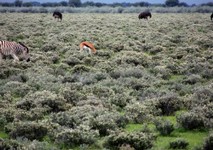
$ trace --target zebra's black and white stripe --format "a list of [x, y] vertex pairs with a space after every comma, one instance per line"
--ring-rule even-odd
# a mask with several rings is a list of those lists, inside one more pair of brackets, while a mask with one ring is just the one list
[[27, 61], [30, 61], [29, 50], [25, 45], [20, 42], [19, 43], [8, 41], [0, 41], [0, 61], [2, 60], [3, 56], [7, 56], [11, 55], [15, 61], [20, 61], [18, 60], [23, 59]]

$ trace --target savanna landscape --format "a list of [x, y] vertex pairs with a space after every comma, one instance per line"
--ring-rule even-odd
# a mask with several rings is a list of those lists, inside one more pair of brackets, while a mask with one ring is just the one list
[[[99, 150], [103, 149], [138, 150], [148, 149], [155, 150], [177, 149], [198, 150], [211, 150], [213, 145], [213, 84], [212, 80], [213, 74], [213, 23], [210, 19], [210, 13], [152, 13], [152, 18], [145, 20], [138, 20], [138, 13], [106, 13], [102, 14], [92, 13], [63, 13], [63, 21], [57, 21], [50, 13], [1, 13], [0, 22], [0, 40], [17, 41], [23, 42], [30, 49], [31, 62], [20, 61], [16, 62], [9, 58], [4, 59], [0, 65], [0, 149], [47, 150], [69, 149], [80, 150]], [[79, 51], [79, 44], [83, 41], [92, 42], [97, 50], [96, 54], [90, 55]]]

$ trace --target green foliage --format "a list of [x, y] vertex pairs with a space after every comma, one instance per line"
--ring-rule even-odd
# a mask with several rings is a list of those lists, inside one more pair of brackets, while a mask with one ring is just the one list
[[205, 140], [203, 147], [204, 150], [211, 150], [213, 147], [213, 133], [210, 133], [210, 134]]
[[178, 117], [177, 115], [177, 121], [183, 128], [191, 130], [196, 129], [202, 129], [206, 126], [204, 126], [204, 121], [203, 117], [199, 114], [197, 114], [190, 112], [186, 112], [182, 114], [181, 113]]
[[79, 145], [84, 143], [85, 144], [93, 144], [98, 136], [99, 135], [97, 131], [93, 130], [90, 129], [90, 128], [83, 126], [76, 129], [66, 129], [63, 131], [57, 134], [55, 138], [56, 143], [61, 144], [63, 144], [69, 146], [74, 146]]
[[141, 132], [129, 133], [121, 132], [119, 133], [115, 133], [110, 135], [107, 140], [105, 144], [107, 147], [115, 149], [116, 149], [120, 148], [118, 147], [124, 144], [128, 144], [129, 145], [137, 150], [143, 150], [151, 148], [153, 144], [153, 142], [155, 138], [151, 133], [147, 133]]
[[69, 2], [68, 2], [70, 6], [75, 7], [80, 7], [81, 5], [81, 0], [69, 0]]
[[41, 140], [42, 140], [42, 139], [47, 133], [47, 128], [42, 125], [39, 124], [34, 122], [23, 122], [19, 123], [16, 123], [12, 124], [11, 128], [6, 129], [9, 131], [9, 135], [11, 138], [24, 137], [30, 140], [35, 140], [33, 139]]
[[179, 4], [179, 0], [166, 0], [165, 5], [168, 6], [173, 7], [178, 5]]
[[170, 143], [169, 147], [173, 149], [186, 149], [186, 148], [189, 144], [185, 139], [179, 138], [174, 141], [170, 142]]
[[19, 108], [26, 110], [30, 110], [30, 109], [38, 107], [42, 108], [42, 107], [46, 109], [48, 113], [49, 112], [56, 112], [65, 110], [65, 100], [61, 97], [55, 94], [50, 92], [51, 91], [36, 91], [38, 92], [28, 94], [24, 99], [18, 102], [17, 102], [16, 106]]
[[170, 121], [166, 120], [156, 120], [155, 123], [156, 128], [160, 133], [160, 134], [165, 136], [166, 135], [170, 135], [174, 130], [174, 126]]
[[165, 115], [170, 115], [174, 113], [176, 111], [181, 109], [183, 105], [182, 101], [181, 100], [177, 95], [173, 93], [170, 93], [166, 95], [159, 98], [156, 104], [156, 107], [160, 109], [161, 109], [162, 114]]
[[0, 143], [0, 149], [20, 149], [24, 147], [17, 141], [13, 140], [6, 140], [8, 139], [5, 140], [1, 138], [0, 137], [0, 141], [1, 145]]

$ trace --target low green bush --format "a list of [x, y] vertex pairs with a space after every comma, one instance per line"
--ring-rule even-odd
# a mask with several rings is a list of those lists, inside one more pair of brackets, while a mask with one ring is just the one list
[[186, 149], [186, 148], [189, 144], [185, 139], [179, 138], [175, 140], [170, 142], [169, 144], [169, 148], [176, 149]]
[[170, 94], [167, 94], [164, 96], [159, 97], [157, 100], [156, 107], [160, 109], [161, 109], [163, 115], [171, 115], [176, 111], [181, 109], [183, 105], [183, 103], [180, 98], [179, 98], [177, 94], [173, 93], [168, 93]]
[[211, 134], [205, 139], [203, 147], [204, 150], [212, 150], [213, 148], [213, 133], [209, 133]]
[[13, 123], [10, 129], [8, 130], [10, 131], [9, 134], [10, 137], [16, 139], [14, 138], [20, 137], [24, 137], [30, 140], [35, 140], [33, 139], [41, 140], [42, 140], [42, 139], [47, 133], [47, 128], [42, 125], [39, 124], [34, 122], [22, 122], [18, 123]]
[[63, 144], [64, 145], [73, 147], [82, 144], [87, 144], [91, 145], [92, 144], [96, 141], [98, 136], [99, 136], [98, 132], [87, 127], [78, 127], [80, 128], [72, 129], [66, 129], [58, 133], [55, 138], [55, 142], [59, 144]]
[[118, 133], [110, 134], [105, 143], [105, 146], [111, 149], [115, 149], [118, 150], [120, 146], [124, 145], [122, 144], [127, 144], [134, 148], [136, 150], [143, 150], [150, 149], [153, 145], [154, 139], [155, 141], [155, 136], [154, 136], [150, 133], [139, 132], [131, 133], [119, 132], [121, 133]]
[[170, 135], [174, 130], [174, 126], [170, 121], [166, 120], [157, 120], [156, 119], [155, 124], [157, 131], [159, 131], [161, 135], [165, 135], [163, 136], [167, 135]]
[[205, 126], [203, 116], [200, 115], [193, 112], [187, 112], [183, 113], [179, 115], [175, 118], [177, 118], [177, 121], [180, 125], [182, 127], [185, 129], [193, 130], [194, 129], [203, 129]]

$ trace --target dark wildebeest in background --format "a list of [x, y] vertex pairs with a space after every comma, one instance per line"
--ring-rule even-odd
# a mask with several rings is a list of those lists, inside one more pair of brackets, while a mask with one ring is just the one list
[[62, 20], [62, 14], [60, 12], [56, 11], [53, 13], [53, 17], [56, 18], [58, 18], [61, 22]]
[[148, 19], [149, 16], [151, 19], [152, 16], [150, 12], [148, 11], [143, 11], [145, 12], [141, 12], [138, 17], [140, 19]]
[[211, 21], [213, 18], [213, 12], [211, 15]]

